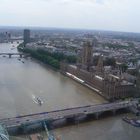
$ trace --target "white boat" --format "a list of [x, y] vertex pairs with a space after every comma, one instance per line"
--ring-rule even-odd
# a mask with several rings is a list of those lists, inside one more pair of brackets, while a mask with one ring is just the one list
[[43, 103], [42, 99], [39, 97], [34, 96], [33, 98], [34, 102], [41, 106]]

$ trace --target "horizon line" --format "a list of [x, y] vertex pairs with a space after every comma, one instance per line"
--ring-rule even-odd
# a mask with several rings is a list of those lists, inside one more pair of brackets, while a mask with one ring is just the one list
[[42, 29], [40, 28], [45, 29], [61, 29], [59, 30], [63, 29], [62, 30], [68, 29], [66, 30], [76, 30], [91, 31], [96, 31], [111, 32], [126, 33], [140, 34], [140, 32], [128, 31], [122, 31], [118, 30], [120, 31], [116, 30], [103, 29], [99, 29], [85, 28], [81, 28], [73, 27], [75, 28], [69, 27], [54, 27], [40, 26], [26, 25], [25, 26], [21, 25], [22, 26], [14, 25], [0, 25], [0, 29], [8, 27], [9, 28], [17, 28], [26, 29], [24, 28], [28, 29], [26, 28], [31, 29], [35, 28], [38, 29], [36, 28], [40, 29], [38, 28]]

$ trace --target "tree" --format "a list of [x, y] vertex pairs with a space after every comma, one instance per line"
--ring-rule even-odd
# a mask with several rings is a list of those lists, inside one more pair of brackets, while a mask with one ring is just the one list
[[128, 68], [127, 64], [123, 64], [125, 63], [121, 64], [121, 67], [120, 65], [122, 72], [126, 72], [126, 71]]
[[107, 66], [114, 66], [115, 68], [116, 62], [115, 58], [111, 57], [113, 58], [106, 58], [105, 62], [103, 63]]

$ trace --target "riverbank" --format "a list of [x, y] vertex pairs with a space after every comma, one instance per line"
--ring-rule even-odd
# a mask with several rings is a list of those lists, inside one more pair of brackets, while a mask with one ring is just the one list
[[110, 101], [104, 96], [103, 96], [102, 92], [99, 90], [91, 86], [87, 83], [81, 79], [77, 77], [76, 76], [71, 74], [67, 72], [61, 72], [61, 73], [70, 78], [84, 86], [94, 91], [98, 94], [104, 98], [108, 101]]
[[35, 58], [45, 64], [47, 64], [51, 66], [56, 69], [60, 69], [60, 65], [61, 61], [67, 61], [69, 63], [75, 63], [77, 58], [74, 56], [66, 56], [65, 54], [57, 52], [49, 52], [40, 48], [36, 49], [32, 49], [24, 47], [22, 42], [17, 48], [18, 50], [23, 52], [28, 53], [34, 58]]

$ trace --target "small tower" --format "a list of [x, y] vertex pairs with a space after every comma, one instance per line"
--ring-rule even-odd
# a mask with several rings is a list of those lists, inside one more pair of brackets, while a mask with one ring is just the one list
[[92, 64], [93, 54], [92, 43], [88, 41], [86, 43], [85, 41], [83, 45], [82, 56], [82, 64], [85, 68], [86, 67], [87, 70], [89, 70], [89, 69]]
[[99, 58], [98, 63], [96, 67], [96, 73], [100, 75], [103, 75], [104, 71], [103, 59], [103, 55], [102, 54]]

